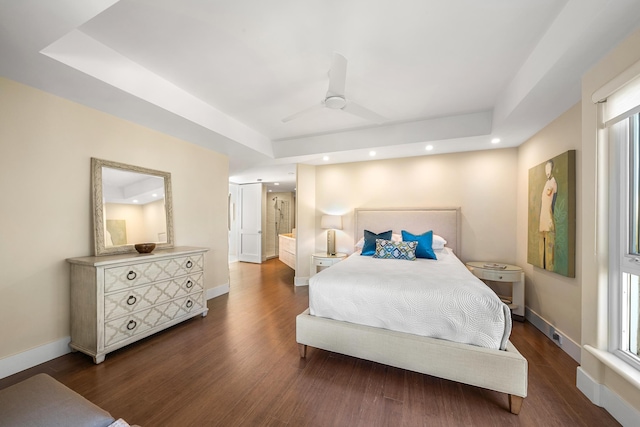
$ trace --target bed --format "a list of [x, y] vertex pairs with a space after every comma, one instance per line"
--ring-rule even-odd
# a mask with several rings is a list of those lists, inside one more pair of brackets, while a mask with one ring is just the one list
[[[509, 411], [518, 415], [527, 392], [527, 361], [508, 340], [510, 329], [509, 310], [505, 311], [504, 339], [489, 340], [485, 343], [467, 343], [468, 338], [461, 338], [461, 342], [429, 336], [424, 336], [410, 327], [404, 328], [386, 320], [381, 323], [347, 317], [343, 319], [338, 303], [335, 313], [322, 307], [327, 301], [316, 303], [316, 295], [328, 273], [337, 274], [350, 268], [348, 259], [315, 276], [310, 282], [310, 308], [296, 317], [296, 335], [301, 357], [305, 358], [309, 346], [463, 383], [508, 394]], [[355, 211], [355, 230], [356, 242], [368, 229], [377, 232], [392, 229], [394, 234], [406, 230], [416, 233], [422, 230], [433, 230], [447, 241], [447, 251], [458, 254], [461, 246], [460, 225], [460, 209], [361, 209]], [[381, 263], [411, 263], [416, 261], [376, 260]], [[353, 265], [357, 272], [359, 260], [355, 259]], [[461, 272], [461, 278], [467, 281], [467, 277]], [[336, 295], [335, 290], [330, 288], [329, 293]], [[344, 298], [341, 293], [335, 300]], [[411, 326], [417, 322], [407, 321]], [[385, 311], [378, 308], [371, 311]], [[441, 260], [447, 257], [440, 254]], [[395, 312], [396, 308], [387, 311]]]

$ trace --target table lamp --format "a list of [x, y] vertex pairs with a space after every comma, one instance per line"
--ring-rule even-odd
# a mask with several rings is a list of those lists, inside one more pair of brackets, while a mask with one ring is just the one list
[[339, 215], [322, 215], [321, 222], [321, 229], [327, 229], [327, 255], [336, 255], [335, 242], [335, 229], [342, 229], [342, 217]]

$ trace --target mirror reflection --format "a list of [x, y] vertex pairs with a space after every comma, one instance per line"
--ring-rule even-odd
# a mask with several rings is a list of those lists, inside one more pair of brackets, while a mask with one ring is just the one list
[[133, 252], [133, 245], [139, 243], [156, 243], [158, 248], [173, 246], [173, 238], [170, 173], [158, 171], [99, 159], [92, 159], [95, 251], [96, 255]]
[[167, 239], [164, 188], [164, 181], [162, 177], [103, 167], [102, 172], [103, 204], [105, 224], [105, 247], [118, 246], [143, 242], [166, 243]]

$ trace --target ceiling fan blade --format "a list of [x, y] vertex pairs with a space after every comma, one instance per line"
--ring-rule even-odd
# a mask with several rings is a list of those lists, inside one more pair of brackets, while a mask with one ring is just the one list
[[282, 119], [282, 122], [285, 123], [295, 119], [306, 114], [325, 107], [323, 103], [320, 103], [313, 106], [298, 112]]
[[359, 117], [378, 124], [385, 122], [387, 119], [374, 112], [351, 101], [348, 101], [346, 105], [341, 109], [344, 111]]
[[332, 96], [340, 96], [344, 97], [346, 76], [347, 60], [345, 57], [335, 51], [333, 55], [331, 68], [329, 74], [329, 86], [327, 94], [327, 97]]

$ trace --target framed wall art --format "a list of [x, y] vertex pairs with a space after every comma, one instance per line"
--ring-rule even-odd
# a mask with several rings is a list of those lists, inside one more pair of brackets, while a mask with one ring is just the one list
[[527, 262], [537, 267], [569, 277], [575, 277], [576, 184], [575, 150], [570, 150], [529, 169], [528, 186], [528, 241]]

